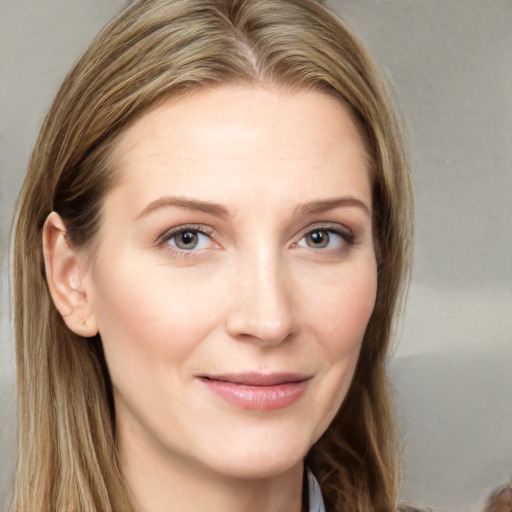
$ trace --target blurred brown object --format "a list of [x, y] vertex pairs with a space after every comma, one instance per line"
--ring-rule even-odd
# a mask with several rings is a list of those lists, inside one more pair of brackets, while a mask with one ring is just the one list
[[399, 504], [397, 512], [437, 512], [437, 511], [433, 509], [428, 507], [420, 506], [408, 503], [402, 503], [400, 504]]
[[485, 512], [512, 512], [512, 482], [500, 487], [493, 491], [489, 497], [486, 504]]

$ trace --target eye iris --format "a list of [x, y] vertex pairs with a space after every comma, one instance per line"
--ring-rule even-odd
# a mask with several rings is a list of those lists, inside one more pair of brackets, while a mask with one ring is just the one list
[[329, 234], [324, 230], [316, 230], [306, 236], [306, 242], [309, 247], [320, 248], [324, 248], [328, 246], [329, 240]]
[[176, 246], [181, 249], [193, 249], [197, 246], [198, 240], [198, 234], [192, 231], [184, 231], [176, 236], [175, 239]]

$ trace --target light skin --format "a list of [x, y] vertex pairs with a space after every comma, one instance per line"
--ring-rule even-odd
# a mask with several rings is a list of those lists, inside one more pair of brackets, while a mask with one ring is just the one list
[[47, 220], [43, 235], [48, 282], [55, 303], [69, 327], [82, 336], [101, 335], [114, 392], [118, 448], [123, 473], [141, 511], [300, 511], [303, 457], [329, 425], [346, 395], [356, 364], [364, 332], [374, 306], [378, 279], [372, 235], [371, 188], [364, 147], [347, 108], [338, 99], [316, 91], [289, 91], [267, 86], [232, 84], [199, 91], [184, 98], [167, 100], [142, 116], [122, 133], [112, 159], [121, 176], [119, 185], [107, 196], [94, 253], [73, 247], [67, 240], [64, 223], [55, 212]]

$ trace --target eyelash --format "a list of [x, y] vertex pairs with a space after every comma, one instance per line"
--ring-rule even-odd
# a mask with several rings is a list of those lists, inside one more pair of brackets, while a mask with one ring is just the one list
[[[355, 244], [355, 237], [352, 231], [344, 226], [336, 223], [321, 223], [308, 228], [307, 231], [302, 234], [298, 242], [294, 243], [294, 246], [299, 245], [299, 242], [316, 232], [324, 232], [330, 235], [333, 234], [339, 236], [343, 241], [343, 243], [351, 246]], [[343, 248], [317, 248], [316, 250], [320, 250], [334, 252], [343, 250]]]
[[188, 232], [196, 233], [204, 235], [211, 239], [214, 230], [207, 229], [204, 225], [181, 225], [170, 229], [157, 238], [157, 245], [166, 245], [166, 249], [170, 250], [174, 253], [180, 256], [189, 257], [194, 256], [198, 250], [188, 250], [172, 247], [168, 242], [178, 235]]
[[[166, 249], [170, 250], [175, 254], [185, 257], [193, 257], [197, 255], [196, 253], [202, 250], [193, 248], [189, 250], [171, 246], [168, 242], [178, 235], [188, 232], [195, 233], [206, 236], [211, 239], [214, 231], [205, 227], [204, 225], [181, 225], [170, 229], [158, 237], [156, 245], [166, 245]], [[309, 228], [301, 235], [298, 241], [293, 243], [291, 247], [295, 247], [306, 237], [316, 232], [325, 232], [329, 234], [334, 234], [342, 238], [347, 245], [355, 245], [355, 237], [351, 230], [337, 223], [320, 223]], [[331, 249], [325, 248], [320, 248], [316, 249], [308, 247], [316, 251], [329, 251], [331, 252], [340, 251], [340, 248]]]

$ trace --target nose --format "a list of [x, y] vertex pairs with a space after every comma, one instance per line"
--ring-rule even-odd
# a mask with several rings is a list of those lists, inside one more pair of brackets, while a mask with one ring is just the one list
[[253, 257], [250, 262], [241, 262], [237, 276], [232, 299], [232, 306], [227, 319], [227, 331], [234, 338], [241, 341], [253, 341], [264, 346], [275, 346], [289, 338], [298, 331], [298, 324], [295, 312], [292, 281], [284, 265], [275, 257], [270, 257], [262, 254], [257, 257]]

